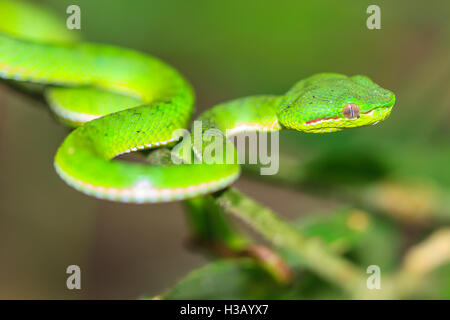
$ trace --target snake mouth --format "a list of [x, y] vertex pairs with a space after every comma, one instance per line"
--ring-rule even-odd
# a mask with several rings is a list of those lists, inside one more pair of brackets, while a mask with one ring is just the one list
[[384, 120], [388, 117], [392, 110], [392, 106], [383, 106], [374, 108], [364, 113], [362, 113], [357, 117], [351, 119], [341, 116], [332, 117], [326, 118], [319, 118], [310, 120], [304, 123], [303, 130], [311, 132], [332, 132], [341, 130], [345, 128], [359, 127], [361, 126], [374, 125]]
[[363, 113], [362, 113], [357, 117], [353, 118], [355, 119], [350, 119], [338, 116], [334, 117], [326, 118], [318, 118], [310, 120], [305, 123], [307, 125], [314, 125], [319, 123], [332, 121], [349, 120], [354, 120], [358, 119], [362, 116], [372, 116], [375, 109], [373, 109], [367, 112]]

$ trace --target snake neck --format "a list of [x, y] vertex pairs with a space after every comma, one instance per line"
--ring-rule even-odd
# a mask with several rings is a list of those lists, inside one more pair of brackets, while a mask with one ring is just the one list
[[208, 150], [215, 149], [220, 149], [222, 156], [218, 155], [213, 162], [220, 163], [229, 163], [233, 158], [235, 162], [237, 156], [233, 143], [227, 138], [240, 133], [257, 131], [262, 132], [276, 131], [281, 129], [277, 116], [277, 112], [280, 100], [278, 96], [254, 96], [237, 99], [217, 105], [206, 111], [202, 114], [193, 122], [191, 130], [191, 137], [189, 141], [183, 141], [182, 147], [176, 151], [192, 147], [193, 155], [176, 153], [183, 159], [188, 159], [192, 156], [201, 161], [204, 154], [209, 154]]
[[201, 114], [195, 121], [200, 121], [203, 134], [210, 130], [218, 130], [228, 137], [239, 133], [253, 131], [276, 131], [281, 129], [278, 119], [277, 114], [281, 100], [279, 96], [265, 95], [260, 96], [254, 96], [237, 99], [221, 104], [217, 105]]

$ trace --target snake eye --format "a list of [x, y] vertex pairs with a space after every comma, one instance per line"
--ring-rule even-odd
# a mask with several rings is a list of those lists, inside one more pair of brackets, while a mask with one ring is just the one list
[[351, 119], [353, 119], [359, 117], [360, 112], [360, 108], [358, 105], [350, 103], [351, 104], [347, 104], [343, 109], [343, 114], [346, 118]]

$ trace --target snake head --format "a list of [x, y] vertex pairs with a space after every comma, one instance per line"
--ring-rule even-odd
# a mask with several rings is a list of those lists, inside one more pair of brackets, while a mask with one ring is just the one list
[[376, 124], [389, 116], [395, 103], [395, 96], [391, 91], [382, 88], [367, 77], [359, 75], [348, 77], [344, 75], [326, 73], [316, 75], [301, 81], [294, 86], [281, 100], [278, 116], [279, 121], [284, 127], [298, 131], [319, 133], [339, 131], [344, 129]]

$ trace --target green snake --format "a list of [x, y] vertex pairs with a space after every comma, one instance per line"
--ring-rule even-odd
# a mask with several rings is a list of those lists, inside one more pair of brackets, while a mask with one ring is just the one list
[[[134, 203], [157, 202], [185, 199], [223, 189], [237, 179], [240, 173], [239, 164], [201, 163], [173, 165], [152, 165], [122, 161], [114, 158], [118, 155], [128, 152], [173, 145], [181, 137], [172, 135], [175, 130], [189, 125], [194, 106], [194, 95], [191, 86], [177, 71], [158, 59], [132, 50], [107, 45], [78, 42], [72, 31], [66, 30], [64, 20], [59, 20], [38, 7], [16, 1], [2, 1], [0, 3], [0, 77], [10, 81], [39, 83], [52, 111], [61, 122], [75, 128], [65, 139], [55, 155], [54, 165], [59, 176], [71, 186], [86, 194], [105, 199]], [[272, 131], [289, 129], [309, 133], [335, 132], [344, 129], [375, 124], [386, 119], [391, 112], [395, 102], [394, 94], [376, 84], [366, 76], [348, 76], [332, 73], [320, 73], [299, 81], [283, 95], [264, 95], [241, 98], [215, 106], [203, 113], [198, 119], [202, 121], [202, 132], [213, 129], [235, 134], [246, 131]], [[203, 152], [194, 148], [195, 154]]]

